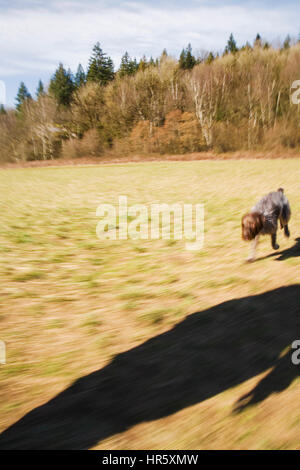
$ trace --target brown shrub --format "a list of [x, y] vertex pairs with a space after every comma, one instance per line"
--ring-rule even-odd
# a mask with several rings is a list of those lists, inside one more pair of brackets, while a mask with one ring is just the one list
[[204, 149], [205, 147], [197, 119], [193, 113], [183, 112], [176, 110], [168, 113], [162, 126], [155, 126], [147, 120], [138, 122], [131, 132], [129, 136], [118, 141], [115, 145], [114, 149], [116, 153], [175, 153], [175, 154], [199, 151]]
[[238, 127], [231, 123], [222, 122], [218, 122], [214, 125], [213, 132], [213, 148], [216, 152], [221, 153], [231, 152], [248, 148], [248, 138], [247, 125], [242, 121]]
[[62, 144], [61, 156], [64, 158], [77, 158], [95, 156], [99, 156], [103, 150], [98, 133], [96, 129], [89, 129], [84, 135], [82, 139], [72, 138], [65, 141]]

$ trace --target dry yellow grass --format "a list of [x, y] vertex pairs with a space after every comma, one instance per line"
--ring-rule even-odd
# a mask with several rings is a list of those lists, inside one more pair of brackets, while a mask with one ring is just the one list
[[[2, 199], [0, 234], [0, 269], [1, 283], [0, 338], [7, 344], [7, 365], [0, 365], [0, 431], [13, 427], [0, 437], [0, 446], [14, 447], [127, 449], [258, 448], [299, 448], [300, 419], [298, 366], [290, 366], [288, 347], [291, 339], [300, 339], [299, 322], [299, 246], [300, 220], [297, 212], [300, 202], [299, 186], [300, 172], [299, 159], [290, 160], [179, 162], [129, 164], [85, 167], [2, 170], [0, 176]], [[185, 251], [184, 242], [152, 241], [99, 241], [96, 235], [96, 208], [100, 202], [116, 203], [119, 194], [128, 196], [128, 203], [176, 202], [205, 203], [205, 245], [200, 252]], [[240, 217], [262, 194], [283, 186], [292, 205], [291, 237], [288, 241], [279, 235], [280, 252], [274, 256], [267, 238], [259, 245], [258, 262], [245, 265], [248, 247], [240, 238]], [[239, 399], [253, 389], [249, 405], [239, 407]], [[275, 360], [282, 352], [284, 360]], [[45, 404], [33, 414], [29, 412]]]

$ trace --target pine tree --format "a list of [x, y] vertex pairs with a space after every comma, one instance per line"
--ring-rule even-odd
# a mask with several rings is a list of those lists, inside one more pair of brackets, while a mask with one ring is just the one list
[[185, 49], [182, 49], [182, 51], [179, 58], [179, 68], [184, 69], [185, 69], [186, 57], [186, 53]]
[[105, 54], [102, 50], [99, 41], [93, 48], [92, 55], [90, 59], [89, 64], [87, 75], [87, 81], [90, 81], [100, 83], [101, 85], [105, 85], [114, 78], [114, 68], [113, 64], [112, 59]]
[[7, 113], [3, 104], [1, 104], [0, 107], [0, 115], [6, 115]]
[[138, 65], [136, 59], [131, 59], [127, 51], [126, 51], [121, 60], [121, 66], [120, 64], [119, 74], [121, 77], [127, 75], [132, 75], [137, 71], [138, 67]]
[[186, 69], [191, 69], [195, 66], [196, 62], [196, 60], [194, 56], [192, 54], [192, 49], [191, 44], [188, 44], [188, 46], [186, 50]]
[[154, 60], [155, 59], [151, 56], [148, 63], [149, 66], [157, 66], [159, 65], [159, 61], [158, 59]]
[[38, 99], [39, 97], [44, 95], [45, 93], [45, 91], [43, 83], [41, 80], [39, 80], [38, 87], [37, 86], [36, 95]]
[[214, 60], [215, 58], [213, 52], [209, 52], [208, 57], [207, 55], [206, 62], [207, 64], [211, 64]]
[[225, 53], [230, 53], [234, 54], [239, 51], [238, 50], [237, 45], [232, 33], [231, 33], [229, 38], [225, 49]]
[[132, 74], [134, 74], [138, 69], [138, 64], [136, 58], [134, 58], [131, 63]]
[[191, 44], [188, 44], [187, 48], [182, 50], [179, 60], [179, 68], [184, 69], [192, 69], [196, 64], [196, 60], [194, 56], [192, 54], [192, 49]]
[[119, 72], [120, 76], [129, 75], [130, 73], [130, 64], [131, 60], [129, 55], [127, 51], [126, 51], [124, 55], [122, 56], [121, 61]]
[[28, 100], [31, 99], [31, 96], [24, 82], [21, 82], [16, 98], [16, 109], [19, 111], [21, 111], [24, 103]]
[[77, 70], [75, 77], [75, 85], [78, 89], [79, 88], [86, 83], [86, 75], [83, 68], [81, 64], [79, 64]]
[[[140, 60], [138, 66], [138, 70], [142, 70], [143, 71], [147, 68], [148, 64], [147, 59], [145, 55], [143, 55], [143, 56]], [[153, 60], [152, 57], [151, 59]]]
[[49, 91], [54, 97], [59, 105], [68, 106], [71, 102], [72, 96], [75, 86], [73, 80], [72, 74], [70, 70], [66, 71], [62, 63], [60, 63], [58, 68], [52, 78], [50, 82]]
[[261, 37], [259, 33], [258, 32], [254, 41], [254, 47], [262, 47], [262, 42]]
[[161, 61], [162, 61], [168, 57], [168, 54], [166, 48], [164, 48], [161, 55], [160, 60]]
[[283, 45], [283, 49], [286, 50], [290, 48], [291, 38], [289, 35], [287, 35], [284, 41]]

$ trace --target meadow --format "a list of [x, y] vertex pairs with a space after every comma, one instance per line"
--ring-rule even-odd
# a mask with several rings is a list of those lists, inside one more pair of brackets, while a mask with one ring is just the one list
[[[69, 167], [6, 169], [0, 172], [1, 201], [0, 224], [0, 339], [6, 343], [7, 353], [6, 365], [0, 365], [0, 433], [0, 447], [83, 448], [112, 449], [291, 449], [300, 448], [299, 366], [291, 366], [288, 348], [293, 339], [300, 339], [300, 270], [300, 218], [298, 212], [300, 205], [300, 167], [298, 159], [270, 160], [155, 162]], [[96, 209], [100, 203], [118, 204], [118, 195], [128, 195], [128, 204], [161, 202], [201, 203], [205, 204], [205, 238], [203, 250], [186, 251], [184, 241], [166, 240], [98, 240], [96, 233]], [[256, 263], [244, 263], [250, 246], [241, 240], [240, 218], [264, 193], [284, 187], [292, 207], [291, 238], [285, 239], [281, 231], [278, 237], [279, 251], [273, 253], [268, 236], [260, 242]]]

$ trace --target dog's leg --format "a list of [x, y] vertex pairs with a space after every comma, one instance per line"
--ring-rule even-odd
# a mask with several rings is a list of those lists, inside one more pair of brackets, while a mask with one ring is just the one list
[[278, 250], [279, 248], [279, 246], [276, 241], [277, 236], [277, 232], [273, 232], [275, 233], [272, 233], [271, 238], [272, 247], [274, 250]]
[[247, 259], [248, 262], [251, 262], [255, 260], [256, 251], [259, 240], [259, 235], [257, 235], [253, 241], [252, 240], [249, 256]]
[[289, 231], [288, 224], [284, 225], [284, 235], [288, 238], [290, 237], [290, 233]]
[[288, 224], [289, 221], [291, 216], [291, 212], [290, 207], [288, 203], [287, 203], [285, 204], [284, 205], [282, 211], [280, 215], [280, 225], [284, 230], [284, 235], [288, 238], [290, 235]]

